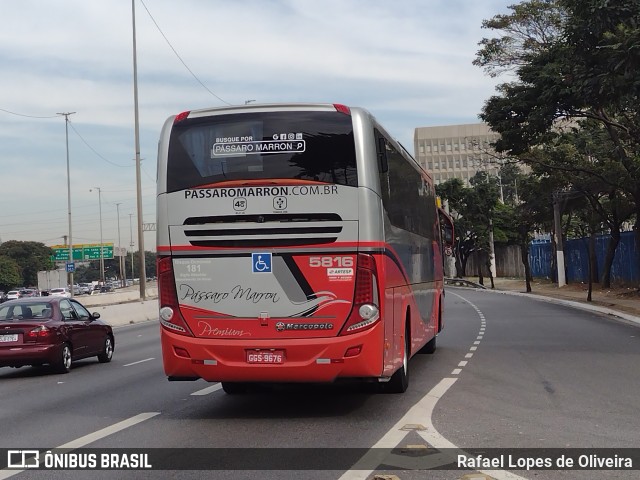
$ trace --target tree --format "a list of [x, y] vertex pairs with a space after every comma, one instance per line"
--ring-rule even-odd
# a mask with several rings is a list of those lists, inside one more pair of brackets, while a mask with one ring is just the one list
[[[484, 25], [500, 31], [512, 40], [484, 40], [475, 64], [491, 69], [494, 64], [512, 70], [517, 80], [498, 86], [499, 95], [493, 96], [485, 103], [481, 116], [502, 138], [494, 145], [497, 151], [519, 156], [526, 162], [533, 163], [535, 156], [531, 154], [540, 146], [551, 144], [561, 136], [560, 119], [566, 119], [576, 125], [578, 120], [591, 120], [607, 137], [612, 149], [601, 157], [574, 157], [561, 167], [565, 172], [578, 171], [603, 180], [602, 171], [616, 172], [608, 179], [632, 200], [635, 214], [636, 242], [640, 251], [640, 105], [637, 101], [640, 91], [640, 0], [551, 0], [544, 2], [534, 0], [512, 7], [514, 15], [495, 18]], [[526, 42], [531, 24], [544, 26], [544, 33], [533, 37], [544, 41]], [[515, 44], [520, 47], [515, 54], [510, 55], [508, 49], [498, 47]], [[539, 13], [547, 16], [547, 21], [540, 21]]]
[[478, 52], [473, 64], [482, 67], [490, 76], [495, 77], [503, 73], [516, 71], [518, 67], [527, 65], [530, 56], [543, 52], [556, 42], [562, 33], [565, 15], [563, 8], [555, 0], [534, 0], [509, 6], [512, 11], [510, 15], [497, 15], [491, 19], [483, 21], [482, 28], [504, 32], [500, 37], [480, 40], [479, 44], [482, 48]]
[[[581, 195], [589, 202], [590, 206], [581, 217], [589, 235], [595, 235], [592, 225], [596, 221], [603, 223], [609, 228], [610, 236], [602, 272], [601, 285], [607, 289], [610, 285], [611, 269], [617, 247], [620, 241], [621, 226], [632, 216], [634, 206], [627, 193], [619, 187], [619, 178], [624, 175], [618, 162], [610, 159], [609, 153], [615, 148], [601, 126], [591, 121], [578, 123], [579, 128], [573, 128], [559, 135], [556, 141], [541, 148], [545, 153], [544, 161], [535, 161], [534, 171], [540, 174], [553, 175], [560, 180], [564, 186]], [[596, 273], [594, 267], [591, 272]]]
[[[476, 251], [488, 263], [489, 243], [489, 234], [494, 210], [498, 201], [499, 193], [496, 177], [489, 177], [486, 172], [480, 171], [470, 180], [472, 188], [465, 187], [460, 179], [450, 179], [436, 187], [436, 193], [448, 201], [451, 209], [455, 211], [456, 259], [456, 268], [459, 275], [464, 276], [466, 272], [466, 264], [469, 256]], [[478, 272], [481, 279], [482, 273]]]
[[10, 240], [0, 244], [0, 256], [4, 256], [9, 258], [15, 262], [18, 266], [21, 282], [25, 286], [33, 286], [37, 285], [37, 271], [48, 270], [53, 269], [53, 263], [51, 259], [53, 256], [53, 250], [40, 242], [20, 241]]
[[14, 260], [6, 256], [0, 256], [0, 288], [5, 292], [14, 288], [17, 286], [22, 285], [22, 278], [20, 274], [20, 267]]

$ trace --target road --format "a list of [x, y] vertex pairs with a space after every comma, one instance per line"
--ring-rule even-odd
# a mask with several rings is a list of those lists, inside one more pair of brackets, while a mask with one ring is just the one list
[[[116, 351], [111, 364], [100, 364], [93, 359], [77, 362], [69, 375], [55, 375], [42, 368], [0, 369], [0, 448], [49, 449], [58, 447], [107, 449], [114, 448], [245, 448], [283, 447], [289, 450], [270, 452], [273, 462], [255, 460], [259, 450], [241, 450], [242, 458], [224, 456], [233, 450], [170, 450], [162, 461], [175, 466], [175, 471], [0, 471], [0, 479], [132, 478], [325, 479], [350, 480], [372, 478], [374, 473], [395, 473], [402, 479], [458, 479], [480, 470], [498, 479], [563, 479], [638, 478], [638, 458], [632, 471], [580, 471], [483, 469], [414, 471], [391, 468], [439, 463], [439, 454], [453, 448], [640, 448], [640, 419], [637, 408], [640, 390], [640, 328], [596, 314], [526, 298], [458, 288], [447, 289], [445, 330], [438, 338], [438, 351], [433, 355], [418, 355], [410, 361], [410, 389], [403, 395], [384, 395], [358, 385], [281, 387], [248, 395], [228, 396], [215, 384], [199, 382], [167, 382], [162, 370], [158, 324], [152, 322], [116, 327]], [[181, 471], [191, 451], [197, 453], [199, 462], [223, 460], [275, 468], [287, 454], [296, 466], [325, 462], [322, 470], [280, 471], [231, 470]], [[410, 445], [429, 445], [426, 457], [400, 451], [372, 450], [357, 467], [351, 467], [369, 447], [394, 448]], [[364, 449], [344, 460], [336, 454], [334, 447]], [[335, 458], [334, 470], [325, 466]]]

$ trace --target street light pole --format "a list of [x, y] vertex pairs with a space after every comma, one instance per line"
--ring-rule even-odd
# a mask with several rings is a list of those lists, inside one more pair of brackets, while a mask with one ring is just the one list
[[103, 247], [103, 233], [102, 224], [101, 201], [101, 187], [93, 187], [98, 191], [99, 197], [99, 211], [100, 233], [100, 281], [103, 287], [105, 284], [104, 260]]
[[118, 260], [119, 264], [120, 286], [123, 287], [127, 285], [124, 280], [123, 271], [123, 259], [121, 247], [120, 223], [119, 208], [120, 203], [116, 203], [117, 213], [117, 220], [118, 242]]
[[133, 248], [134, 246], [132, 228], [132, 218], [133, 214], [129, 214], [130, 220], [130, 228], [131, 238], [130, 242], [131, 260], [131, 275], [132, 283], [132, 285], [135, 277], [134, 274], [134, 257]]
[[[67, 179], [68, 201], [68, 215], [69, 257], [68, 263], [73, 265], [73, 253], [72, 230], [71, 201], [70, 174], [69, 149], [68, 136], [68, 131], [69, 115], [75, 114], [77, 112], [67, 112], [65, 113], [57, 113], [57, 115], [65, 116], [65, 127], [66, 149], [66, 159]], [[74, 281], [74, 275], [73, 271], [69, 271], [69, 276], [70, 294], [72, 298], [74, 295], [73, 289]]]
[[146, 299], [146, 277], [143, 224], [142, 205], [141, 180], [140, 150], [139, 131], [139, 115], [138, 102], [137, 69], [136, 38], [135, 11], [135, 0], [132, 0], [133, 47], [133, 73], [134, 95], [135, 158], [136, 164], [137, 209], [138, 236], [139, 260], [140, 294], [141, 301]]

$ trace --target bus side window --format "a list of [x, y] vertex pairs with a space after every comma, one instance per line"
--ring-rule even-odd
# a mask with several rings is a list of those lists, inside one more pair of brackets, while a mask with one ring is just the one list
[[388, 172], [388, 165], [386, 139], [378, 134], [377, 147], [377, 151], [379, 171], [380, 173], [384, 173]]

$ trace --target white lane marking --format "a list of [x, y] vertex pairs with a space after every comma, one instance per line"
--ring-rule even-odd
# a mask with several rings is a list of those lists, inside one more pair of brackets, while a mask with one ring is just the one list
[[472, 346], [471, 348], [470, 346], [470, 351], [476, 351], [478, 347], [476, 346]]
[[[461, 453], [464, 451], [441, 435], [435, 428], [432, 421], [432, 415], [435, 404], [430, 405], [430, 410], [424, 413], [424, 419], [426, 419], [425, 430], [421, 430], [416, 432], [428, 443], [437, 449], [443, 449], [447, 448], [456, 449]], [[526, 477], [522, 477], [505, 470], [477, 470], [480, 472], [487, 475], [496, 480], [527, 480]], [[453, 292], [450, 292], [472, 306], [477, 313], [481, 320], [483, 328], [485, 324], [485, 317], [476, 305], [465, 298]], [[476, 350], [478, 346], [473, 346], [469, 350]], [[481, 342], [473, 342], [477, 344]]]
[[142, 363], [150, 361], [156, 359], [152, 357], [142, 360], [138, 361], [123, 365], [123, 367], [126, 367]]
[[[113, 434], [142, 422], [160, 414], [160, 412], [146, 412], [134, 416], [117, 423], [64, 444], [54, 448], [57, 449], [67, 449], [72, 450], [80, 448]], [[11, 470], [5, 469], [0, 472], [0, 480], [4, 480], [24, 471], [26, 470]], [[41, 458], [44, 453], [46, 452], [41, 452]]]
[[[379, 452], [375, 449], [396, 448], [406, 435], [406, 431], [401, 428], [408, 424], [421, 424], [426, 418], [428, 422], [428, 434], [424, 434], [420, 431], [417, 432], [429, 443], [437, 448], [455, 448], [459, 453], [463, 451], [440, 435], [433, 425], [431, 418], [436, 403], [457, 380], [457, 378], [445, 377], [428, 393], [420, 400], [355, 464], [341, 476], [339, 480], [366, 480], [374, 470], [364, 469], [368, 465], [379, 465], [383, 463], [393, 464], [393, 459], [383, 450]], [[443, 454], [439, 455], [432, 467], [435, 468], [439, 465], [445, 465], [456, 460], [455, 454]], [[481, 311], [473, 304], [464, 298], [452, 292], [452, 293], [471, 305], [479, 316], [481, 320], [481, 328], [483, 333], [485, 326], [485, 318]], [[504, 480], [526, 479], [516, 476], [499, 476], [503, 474], [512, 475], [508, 472], [497, 471], [495, 479]], [[483, 336], [479, 336], [470, 350], [475, 351]], [[461, 373], [462, 368], [455, 368], [450, 375], [457, 375]], [[463, 367], [467, 365], [468, 361], [461, 361], [457, 367]], [[474, 353], [467, 353], [464, 358], [471, 358]]]
[[419, 424], [423, 422], [425, 417], [424, 412], [427, 411], [431, 412], [436, 403], [441, 397], [457, 380], [456, 378], [450, 378], [446, 377], [435, 386], [396, 423], [361, 459], [339, 478], [339, 480], [366, 480], [374, 470], [369, 469], [365, 466], [374, 465], [378, 465], [384, 462], [387, 457], [387, 453], [384, 449], [395, 448], [405, 437], [408, 431], [401, 429], [408, 424]]
[[160, 412], [145, 412], [129, 418], [115, 424], [79, 438], [58, 447], [60, 449], [74, 449], [82, 447], [120, 431], [135, 425], [160, 414]]
[[206, 395], [222, 389], [222, 383], [218, 383], [211, 386], [205, 388], [201, 390], [191, 393], [192, 396], [195, 396]]

